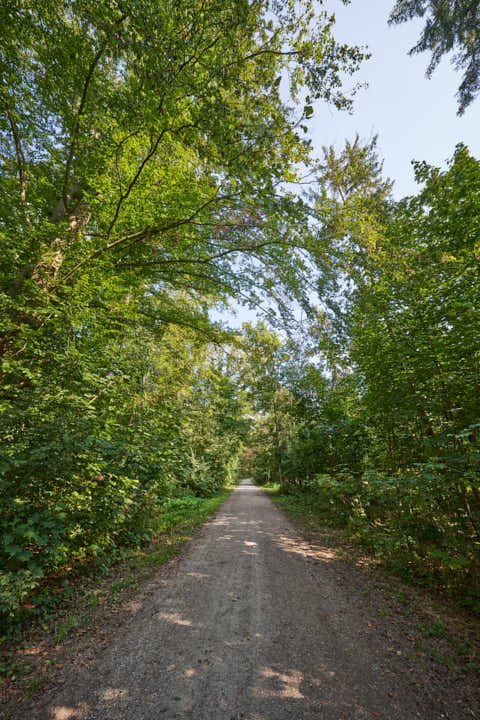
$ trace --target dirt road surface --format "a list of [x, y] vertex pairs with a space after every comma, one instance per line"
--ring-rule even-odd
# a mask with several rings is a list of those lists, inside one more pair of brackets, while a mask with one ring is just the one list
[[52, 720], [169, 720], [177, 717], [192, 720], [358, 720], [377, 718], [388, 720], [436, 720], [442, 718], [453, 720], [479, 717], [470, 702], [467, 707], [459, 684], [447, 688], [432, 675], [426, 682], [404, 649], [404, 638], [396, 638], [387, 618], [372, 618], [372, 606], [357, 579], [349, 584], [349, 574], [326, 548], [313, 547], [303, 539], [264, 493], [245, 480], [192, 542], [180, 559], [166, 566], [133, 602], [131, 619], [120, 627], [109, 646], [96, 654], [89, 666], [75, 667], [60, 689], [50, 692], [41, 705], [29, 711], [28, 717]]

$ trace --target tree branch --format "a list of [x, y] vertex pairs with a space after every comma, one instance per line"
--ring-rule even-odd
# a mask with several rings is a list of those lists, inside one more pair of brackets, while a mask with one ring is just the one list
[[[62, 196], [65, 207], [65, 212], [67, 212], [67, 192], [72, 162], [75, 150], [75, 146], [80, 127], [80, 122], [86, 103], [88, 91], [94, 72], [107, 46], [106, 42], [101, 44], [90, 65], [85, 80], [79, 107], [76, 116], [76, 120], [70, 138], [70, 147], [65, 168]], [[127, 16], [123, 13], [116, 24], [121, 24]]]
[[10, 124], [15, 145], [17, 161], [20, 186], [20, 196], [26, 222], [30, 227], [30, 220], [28, 214], [26, 196], [26, 185], [27, 177], [25, 156], [22, 149], [19, 132], [13, 114], [9, 105], [5, 102], [6, 113]]
[[196, 126], [190, 124], [185, 124], [176, 129], [168, 128], [164, 128], [160, 133], [157, 139], [141, 162], [135, 174], [124, 193], [121, 192], [121, 185], [120, 188], [120, 194], [113, 217], [108, 228], [106, 237], [107, 241], [110, 237], [119, 216], [123, 202], [128, 198], [141, 175], [146, 165], [155, 154], [161, 141], [167, 132], [174, 134], [179, 133], [183, 130]]
[[290, 247], [291, 243], [279, 240], [271, 240], [261, 243], [253, 243], [247, 246], [238, 245], [227, 249], [222, 252], [207, 258], [173, 258], [161, 260], [156, 260], [144, 263], [117, 263], [121, 267], [145, 267], [159, 265], [182, 264], [203, 264], [208, 265], [213, 263], [213, 261], [221, 259], [233, 253], [250, 252], [254, 252], [265, 247], [273, 245], [282, 245]]
[[[220, 189], [219, 185], [214, 195], [203, 203], [189, 216], [181, 220], [178, 220], [159, 228], [146, 228], [142, 230], [116, 239], [111, 242], [107, 242], [103, 247], [99, 248], [95, 251], [85, 260], [79, 263], [70, 271], [60, 279], [57, 287], [68, 280], [82, 267], [104, 253], [115, 248], [128, 241], [133, 241], [137, 242], [148, 236], [157, 235], [175, 229], [191, 222], [200, 212], [211, 204], [219, 200], [218, 195]], [[221, 200], [228, 199], [232, 196], [222, 196]]]

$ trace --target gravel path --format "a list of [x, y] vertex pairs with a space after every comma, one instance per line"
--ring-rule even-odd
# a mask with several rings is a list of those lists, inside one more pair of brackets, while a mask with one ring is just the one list
[[436, 684], [417, 686], [418, 677], [403, 651], [391, 646], [392, 638], [378, 621], [371, 622], [371, 608], [357, 579], [349, 585], [348, 576], [326, 548], [313, 547], [303, 539], [264, 493], [245, 480], [191, 543], [179, 561], [169, 564], [137, 599], [131, 620], [120, 627], [108, 648], [98, 653], [89, 667], [80, 667], [44, 701], [43, 707], [28, 711], [31, 720], [158, 720], [178, 718], [193, 720], [329, 720], [382, 718], [386, 720], [441, 719], [459, 720], [479, 716]]

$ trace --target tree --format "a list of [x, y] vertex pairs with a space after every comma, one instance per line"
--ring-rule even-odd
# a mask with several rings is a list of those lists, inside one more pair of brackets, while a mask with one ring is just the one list
[[[333, 348], [326, 357], [343, 358], [343, 372], [358, 372], [363, 386], [363, 400], [368, 415], [387, 445], [387, 463], [390, 468], [424, 458], [433, 437], [457, 432], [474, 422], [478, 409], [473, 399], [478, 395], [469, 381], [476, 374], [478, 284], [470, 280], [476, 261], [476, 225], [478, 182], [478, 163], [463, 146], [458, 146], [447, 172], [423, 163], [415, 163], [417, 182], [426, 184], [418, 195], [394, 203], [389, 196], [390, 185], [381, 177], [381, 166], [375, 159], [375, 146], [368, 142], [362, 155], [360, 144], [353, 156], [353, 168], [348, 170], [351, 147], [339, 154], [328, 152], [329, 162], [322, 166], [319, 188], [314, 197], [322, 246], [330, 261], [332, 281], [327, 291], [328, 322], [318, 327], [320, 347]], [[354, 171], [359, 179], [357, 187], [350, 179]]]
[[263, 420], [262, 439], [262, 444], [269, 446], [272, 441], [272, 450], [271, 457], [266, 452], [265, 475], [275, 481], [282, 482], [282, 447], [284, 443], [287, 426], [285, 419], [284, 407], [288, 402], [288, 394], [282, 385], [281, 378], [281, 365], [285, 351], [278, 336], [267, 329], [264, 323], [260, 323], [255, 326], [247, 323], [243, 325], [243, 348], [246, 355], [244, 376], [243, 380], [250, 393], [252, 407]]
[[[284, 425], [289, 428], [282, 445], [282, 479], [289, 492], [301, 492], [297, 507], [320, 514], [324, 520], [343, 523], [380, 558], [408, 578], [414, 576], [461, 599], [472, 608], [479, 608], [478, 563], [480, 542], [479, 431], [480, 326], [479, 235], [480, 162], [460, 144], [445, 169], [418, 162], [414, 164], [419, 193], [394, 203], [372, 142], [363, 144], [356, 140], [339, 153], [326, 149], [316, 192], [312, 195], [318, 226], [317, 260], [320, 268], [329, 272], [329, 283], [321, 278], [326, 307], [309, 323], [310, 344], [308, 358], [288, 341], [278, 348], [280, 387], [289, 399]], [[258, 445], [268, 439], [266, 421], [253, 438], [252, 462], [265, 459]]]
[[473, 278], [476, 271], [477, 242], [476, 238], [479, 164], [463, 146], [458, 146], [447, 172], [420, 162], [416, 164], [416, 178], [425, 185], [417, 197], [408, 198], [397, 204], [387, 227], [384, 259], [379, 259], [380, 274], [376, 283], [369, 283], [365, 298], [367, 306], [358, 320], [360, 333], [370, 327], [377, 337], [381, 333], [390, 337], [384, 348], [382, 360], [391, 357], [390, 370], [381, 369], [382, 361], [370, 359], [375, 376], [368, 382], [378, 396], [379, 383], [401, 381], [394, 393], [399, 403], [409, 407], [407, 414], [418, 418], [421, 438], [457, 432], [476, 421], [479, 409], [476, 400], [478, 394], [474, 388], [479, 347], [478, 284]]
[[301, 127], [313, 113], [313, 101], [321, 99], [344, 108], [351, 104], [339, 85], [342, 71], [354, 71], [363, 56], [358, 49], [337, 44], [332, 34], [333, 19], [307, 2], [224, 0], [114, 0], [40, 0], [36, 3], [8, 0], [0, 9], [3, 32], [0, 42], [0, 243], [0, 376], [2, 528], [0, 585], [12, 588], [2, 609], [16, 607], [44, 575], [69, 562], [148, 537], [152, 516], [170, 493], [210, 492], [225, 480], [234, 465], [244, 432], [243, 399], [236, 389], [234, 364], [219, 359], [218, 343], [231, 343], [231, 334], [209, 321], [209, 309], [232, 298], [255, 304], [275, 286], [281, 308], [294, 296], [306, 304], [308, 229], [306, 207], [283, 188], [309, 156], [310, 144]]
[[458, 114], [462, 115], [475, 98], [480, 89], [480, 6], [475, 0], [397, 0], [389, 19], [389, 24], [398, 24], [419, 17], [427, 17], [419, 42], [410, 50], [410, 55], [431, 50], [432, 55], [427, 71], [427, 77], [430, 77], [444, 55], [456, 50], [452, 61], [456, 69], [465, 71], [457, 93], [458, 103]]
[[[303, 204], [279, 189], [283, 181], [295, 179], [296, 166], [309, 157], [309, 142], [299, 137], [297, 125], [314, 112], [308, 103], [297, 114], [280, 99], [280, 79], [288, 80], [293, 100], [304, 90], [342, 107], [350, 104], [338, 85], [341, 69], [353, 71], [362, 57], [360, 50], [336, 44], [331, 32], [333, 20], [323, 12], [315, 16], [310, 4], [230, 2], [102, 2], [50, 0], [32, 5], [13, 0], [2, 7], [6, 29], [0, 48], [0, 68], [2, 75], [0, 138], [3, 163], [0, 232], [3, 250], [0, 266], [2, 389], [5, 407], [31, 407], [29, 393], [61, 375], [69, 386], [71, 347], [80, 347], [79, 338], [111, 335], [139, 323], [160, 335], [171, 322], [209, 334], [208, 307], [232, 297], [254, 304], [275, 286], [281, 307], [293, 297], [307, 303], [304, 286], [310, 270], [304, 256], [308, 235]], [[75, 360], [78, 377], [90, 361], [76, 352]]]
[[[296, 126], [312, 112], [311, 104], [295, 115], [279, 98], [281, 76], [288, 78], [294, 100], [305, 87], [313, 98], [324, 98], [343, 108], [350, 103], [339, 88], [339, 72], [356, 68], [362, 53], [336, 44], [331, 34], [332, 20], [323, 12], [316, 17], [307, 2], [293, 8], [289, 3], [206, 2], [99, 2], [55, 0], [32, 5], [16, 2], [4, 4], [5, 28], [1, 56], [3, 118], [0, 127], [3, 162], [2, 238], [6, 247], [2, 286], [12, 326], [3, 339], [4, 350], [19, 341], [19, 315], [25, 316], [25, 304], [36, 308], [29, 324], [37, 325], [40, 308], [65, 303], [78, 283], [83, 283], [82, 295], [96, 296], [107, 280], [121, 293], [147, 282], [150, 288], [183, 286], [197, 296], [211, 293], [222, 297], [250, 290], [262, 282], [257, 265], [263, 264], [266, 290], [272, 285], [274, 272], [289, 287], [292, 265], [302, 270], [293, 248], [303, 241], [288, 219], [298, 218], [299, 204], [277, 190], [282, 181], [295, 179], [295, 166], [307, 158], [310, 144], [299, 137]], [[23, 310], [14, 311], [22, 296]]]

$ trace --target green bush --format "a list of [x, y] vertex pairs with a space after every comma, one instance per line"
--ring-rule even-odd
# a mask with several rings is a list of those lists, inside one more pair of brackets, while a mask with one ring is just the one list
[[450, 596], [460, 596], [464, 604], [480, 611], [479, 559], [480, 541], [477, 530], [480, 525], [480, 507], [478, 503], [478, 477], [471, 473], [465, 459], [462, 472], [457, 461], [455, 476], [451, 471], [451, 463], [444, 458], [418, 464], [409, 471], [395, 476], [373, 470], [357, 475], [344, 471], [335, 475], [321, 474], [306, 482], [303, 491], [290, 487], [290, 491], [306, 495], [312, 510], [331, 522], [347, 526], [351, 537], [375, 553], [379, 560], [403, 576], [437, 587]]

